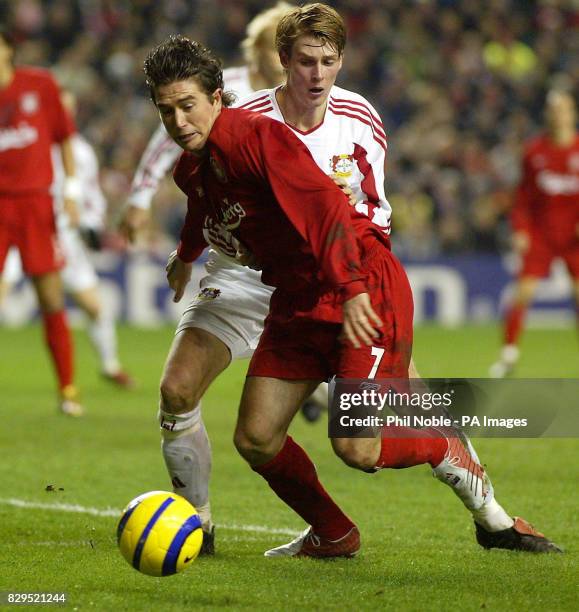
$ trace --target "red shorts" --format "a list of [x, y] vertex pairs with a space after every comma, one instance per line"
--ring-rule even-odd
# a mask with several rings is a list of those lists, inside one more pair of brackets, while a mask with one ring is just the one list
[[554, 258], [560, 258], [564, 261], [571, 276], [575, 279], [579, 279], [579, 241], [574, 242], [566, 248], [557, 249], [548, 244], [544, 239], [537, 235], [532, 235], [530, 247], [523, 257], [521, 270], [518, 277], [528, 277], [543, 278], [549, 275], [552, 262]]
[[0, 193], [0, 271], [3, 267], [8, 248], [15, 246], [19, 249], [24, 271], [29, 276], [40, 276], [58, 270], [63, 266], [64, 260], [58, 244], [52, 198], [49, 194], [36, 194], [17, 196], [8, 196]]
[[326, 380], [335, 375], [339, 378], [407, 378], [412, 349], [413, 333], [413, 301], [410, 286], [405, 272], [400, 263], [388, 249], [380, 248], [376, 256], [366, 265], [367, 275], [366, 283], [374, 309], [384, 324], [379, 338], [374, 341], [373, 346], [363, 346], [357, 349], [339, 339], [343, 325], [298, 318], [287, 322], [276, 321], [274, 312], [267, 318], [263, 334], [249, 366], [248, 376], [263, 376], [292, 380]]

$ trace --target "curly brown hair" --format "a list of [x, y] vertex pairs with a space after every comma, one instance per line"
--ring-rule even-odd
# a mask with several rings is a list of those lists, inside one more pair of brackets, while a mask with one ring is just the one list
[[[155, 91], [157, 87], [175, 82], [194, 78], [209, 98], [218, 89], [224, 89], [222, 62], [208, 49], [204, 47], [199, 43], [181, 35], [171, 35], [168, 39], [149, 52], [144, 62], [144, 72], [152, 101], [156, 104]], [[222, 106], [230, 106], [235, 100], [234, 94], [230, 92], [222, 92]]]

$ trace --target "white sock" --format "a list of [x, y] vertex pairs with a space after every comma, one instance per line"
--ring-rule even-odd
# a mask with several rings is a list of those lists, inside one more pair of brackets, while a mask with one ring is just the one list
[[[162, 452], [168, 472], [172, 482], [174, 492], [184, 497], [195, 506], [201, 518], [204, 530], [209, 530], [212, 525], [209, 497], [209, 482], [212, 460], [210, 443], [201, 415], [200, 404], [194, 410], [188, 413], [179, 415], [173, 415], [160, 411], [162, 439]], [[171, 423], [172, 431], [167, 429], [167, 423]]]
[[471, 510], [471, 512], [475, 521], [488, 531], [494, 532], [504, 530], [513, 526], [514, 521], [498, 503], [494, 497], [491, 501], [485, 504], [478, 510]]
[[517, 345], [512, 344], [508, 344], [503, 346], [501, 350], [501, 361], [510, 366], [514, 366], [519, 359], [520, 354], [520, 350]]
[[328, 383], [326, 382], [321, 382], [311, 395], [309, 399], [325, 410], [329, 409], [328, 408], [328, 394], [329, 396]]
[[108, 374], [116, 374], [120, 369], [120, 365], [117, 350], [117, 340], [114, 320], [102, 312], [98, 319], [89, 323], [88, 332], [92, 345], [100, 357], [102, 371]]

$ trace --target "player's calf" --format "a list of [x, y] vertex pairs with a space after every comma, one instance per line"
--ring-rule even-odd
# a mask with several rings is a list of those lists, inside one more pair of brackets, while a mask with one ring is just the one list
[[357, 438], [334, 438], [332, 441], [332, 446], [335, 453], [344, 463], [350, 467], [364, 471], [370, 471], [374, 469], [378, 461], [380, 451], [381, 439]]

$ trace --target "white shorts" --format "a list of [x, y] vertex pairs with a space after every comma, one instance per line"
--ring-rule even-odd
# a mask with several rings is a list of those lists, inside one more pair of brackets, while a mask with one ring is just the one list
[[176, 333], [191, 327], [203, 329], [220, 339], [229, 349], [232, 359], [245, 358], [251, 356], [257, 345], [263, 329], [265, 319], [269, 311], [269, 301], [274, 289], [263, 284], [260, 279], [262, 273], [240, 266], [230, 266], [221, 269], [210, 268], [210, 274], [200, 281], [200, 291], [184, 312], [179, 322]]
[[61, 274], [66, 293], [76, 293], [98, 286], [98, 278], [93, 265], [90, 259], [88, 251], [78, 231], [67, 227], [59, 230], [59, 241], [64, 253], [66, 263]]
[[22, 265], [18, 248], [13, 246], [8, 251], [2, 272], [2, 280], [8, 285], [12, 286], [19, 282], [24, 276]]

